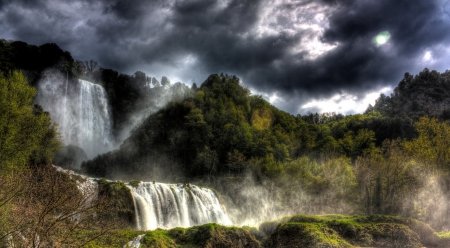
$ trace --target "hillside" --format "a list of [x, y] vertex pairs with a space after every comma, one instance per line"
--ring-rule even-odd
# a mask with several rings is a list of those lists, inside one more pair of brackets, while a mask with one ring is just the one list
[[395, 116], [406, 116], [416, 121], [422, 116], [426, 116], [438, 118], [442, 120], [450, 120], [450, 71], [448, 70], [443, 73], [440, 73], [434, 70], [425, 69], [416, 76], [414, 76], [406, 72], [403, 78], [390, 96], [381, 95], [376, 102], [374, 106], [370, 106], [365, 112], [377, 111], [386, 116], [394, 117]]
[[[293, 116], [276, 108], [260, 97], [253, 95], [239, 83], [239, 79], [234, 76], [222, 75], [211, 75], [200, 87], [192, 89], [191, 98], [172, 102], [156, 113], [150, 116], [132, 132], [131, 136], [121, 145], [120, 150], [102, 155], [84, 165], [86, 172], [94, 176], [113, 177], [122, 175], [133, 176], [147, 180], [167, 179], [172, 180], [177, 177], [195, 177], [229, 175], [241, 175], [250, 168], [249, 163], [259, 163], [258, 173], [269, 174], [270, 163], [284, 163], [305, 155], [319, 157], [321, 153], [332, 152], [338, 155], [345, 155], [354, 159], [373, 146], [380, 146], [385, 139], [406, 138], [410, 139], [416, 135], [410, 119], [399, 117], [389, 117], [374, 113], [336, 118], [332, 116]], [[357, 144], [351, 140], [358, 139]], [[173, 171], [179, 172], [176, 176]]]

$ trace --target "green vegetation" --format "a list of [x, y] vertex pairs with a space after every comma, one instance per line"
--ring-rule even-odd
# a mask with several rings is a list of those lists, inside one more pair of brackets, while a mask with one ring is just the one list
[[377, 111], [386, 116], [392, 117], [409, 118], [416, 121], [423, 116], [428, 116], [433, 118], [437, 118], [443, 121], [450, 119], [450, 109], [445, 106], [448, 106], [450, 93], [450, 71], [446, 70], [443, 74], [434, 70], [430, 70], [426, 68], [416, 76], [406, 73], [396, 88], [391, 96], [380, 95], [374, 106], [370, 106], [366, 112]]
[[[336, 248], [347, 247], [441, 247], [446, 244], [445, 234], [440, 234], [443, 238], [438, 237], [426, 224], [413, 219], [382, 215], [361, 216], [355, 215], [319, 215], [315, 216], [305, 215], [296, 215], [294, 216], [287, 216], [279, 220], [261, 224], [258, 230], [248, 227], [226, 227], [216, 224], [208, 224], [187, 228], [176, 228], [168, 230], [159, 229], [151, 231], [134, 231], [127, 229], [111, 231], [110, 235], [102, 237], [94, 241], [89, 242], [85, 247], [122, 247], [139, 235], [145, 235], [141, 240], [141, 247], [177, 247], [181, 248], [220, 247], [328, 247]], [[263, 232], [264, 227], [270, 223], [277, 223], [268, 233]], [[88, 237], [93, 233], [78, 233], [81, 239]]]
[[133, 198], [130, 189], [122, 182], [118, 182], [108, 181], [105, 179], [101, 179], [97, 181], [98, 183], [98, 195], [109, 199], [109, 205], [110, 209], [106, 212], [102, 218], [111, 219], [117, 219], [121, 223], [122, 227], [132, 226], [135, 219], [135, 211]]
[[261, 246], [259, 244], [249, 232], [243, 229], [234, 227], [226, 227], [215, 224], [205, 224], [205, 225], [188, 228], [176, 228], [169, 230], [158, 229], [153, 231], [141, 231], [121, 230], [113, 231], [111, 236], [105, 236], [95, 241], [89, 243], [86, 247], [94, 248], [95, 247], [122, 247], [138, 235], [145, 234], [145, 235], [141, 240], [141, 247], [180, 248], [203, 248], [226, 247], [245, 247], [256, 248]]
[[36, 91], [33, 87], [29, 86], [25, 77], [20, 72], [12, 72], [8, 75], [0, 75], [0, 173], [23, 168], [30, 164], [34, 164], [49, 163], [53, 154], [59, 147], [58, 136], [56, 132], [55, 124], [51, 122], [49, 114], [45, 112], [38, 106], [33, 106], [33, 101]]
[[413, 219], [381, 215], [361, 216], [353, 215], [322, 215], [316, 216], [300, 215], [290, 217], [286, 217], [277, 221], [279, 223], [274, 230], [274, 222], [261, 223], [260, 230], [268, 230], [269, 225], [272, 230], [264, 242], [265, 246], [272, 247], [276, 246], [285, 247], [293, 247], [297, 246], [304, 247], [413, 247], [422, 247], [423, 245], [435, 247], [441, 243], [441, 240], [428, 225], [419, 221]]

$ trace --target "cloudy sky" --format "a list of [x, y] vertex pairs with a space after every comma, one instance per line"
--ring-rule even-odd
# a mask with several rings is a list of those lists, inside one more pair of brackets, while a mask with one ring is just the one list
[[276, 106], [293, 114], [312, 112], [340, 112], [345, 114], [362, 112], [381, 92], [389, 94], [402, 78], [405, 72], [416, 74], [426, 67], [442, 72], [450, 68], [450, 0], [279, 0], [273, 1], [249, 0], [60, 0], [0, 0], [0, 38], [11, 40], [20, 40], [36, 45], [51, 42], [72, 53], [74, 58], [80, 60], [97, 60], [102, 67], [129, 74], [139, 70], [157, 78], [165, 75], [173, 82], [180, 81], [186, 84], [202, 83], [209, 74], [221, 72], [238, 76], [252, 92], [263, 96]]

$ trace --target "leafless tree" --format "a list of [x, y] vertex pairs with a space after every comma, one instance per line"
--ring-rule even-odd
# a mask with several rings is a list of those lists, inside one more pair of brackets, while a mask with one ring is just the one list
[[[82, 247], [92, 240], [104, 235], [117, 226], [116, 220], [101, 217], [103, 211], [111, 211], [110, 204], [106, 197], [98, 196], [96, 185], [79, 176], [63, 173], [50, 166], [39, 166], [27, 171], [14, 174], [0, 175], [2, 186], [0, 190], [0, 225], [4, 225], [0, 230], [0, 244], [6, 243], [11, 247]], [[84, 230], [90, 230], [90, 232], [84, 232], [81, 238], [78, 234]]]

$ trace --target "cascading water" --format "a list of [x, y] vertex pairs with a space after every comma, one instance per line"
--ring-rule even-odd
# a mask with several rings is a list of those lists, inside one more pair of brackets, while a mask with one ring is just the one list
[[[232, 222], [224, 211], [218, 199], [212, 190], [189, 184], [169, 184], [153, 182], [141, 182], [137, 187], [126, 184], [131, 192], [134, 202], [136, 219], [135, 220], [135, 229], [140, 230], [153, 230], [157, 228], [161, 228], [168, 229], [176, 227], [189, 227], [209, 223], [216, 223], [224, 225], [232, 225]], [[59, 171], [72, 175], [77, 175], [84, 180], [77, 180], [77, 186], [81, 193], [86, 194], [90, 197], [98, 192], [98, 183], [96, 178], [87, 177], [70, 170], [54, 166]]]
[[111, 130], [111, 114], [110, 112], [106, 93], [103, 87], [97, 84], [94, 84], [84, 80], [79, 80], [80, 93], [78, 100], [79, 106], [78, 111], [79, 125], [73, 132], [69, 133], [69, 140], [73, 142], [84, 149], [89, 156], [89, 151], [96, 151], [99, 145], [108, 149]]
[[38, 93], [36, 99], [36, 103], [40, 105], [51, 114], [53, 120], [59, 124], [58, 128], [65, 145], [74, 145], [83, 149], [89, 158], [91, 158], [101, 153], [109, 151], [113, 148], [110, 139], [112, 119], [108, 103], [106, 91], [101, 85], [96, 84], [80, 79], [69, 84], [67, 79], [48, 73], [40, 82], [38, 86]]
[[136, 215], [136, 229], [141, 230], [152, 230], [158, 228], [188, 227], [208, 223], [217, 223], [225, 225], [232, 225], [231, 221], [224, 212], [215, 194], [209, 189], [203, 189], [193, 185], [171, 184], [143, 182], [137, 187], [130, 187], [134, 199]]

